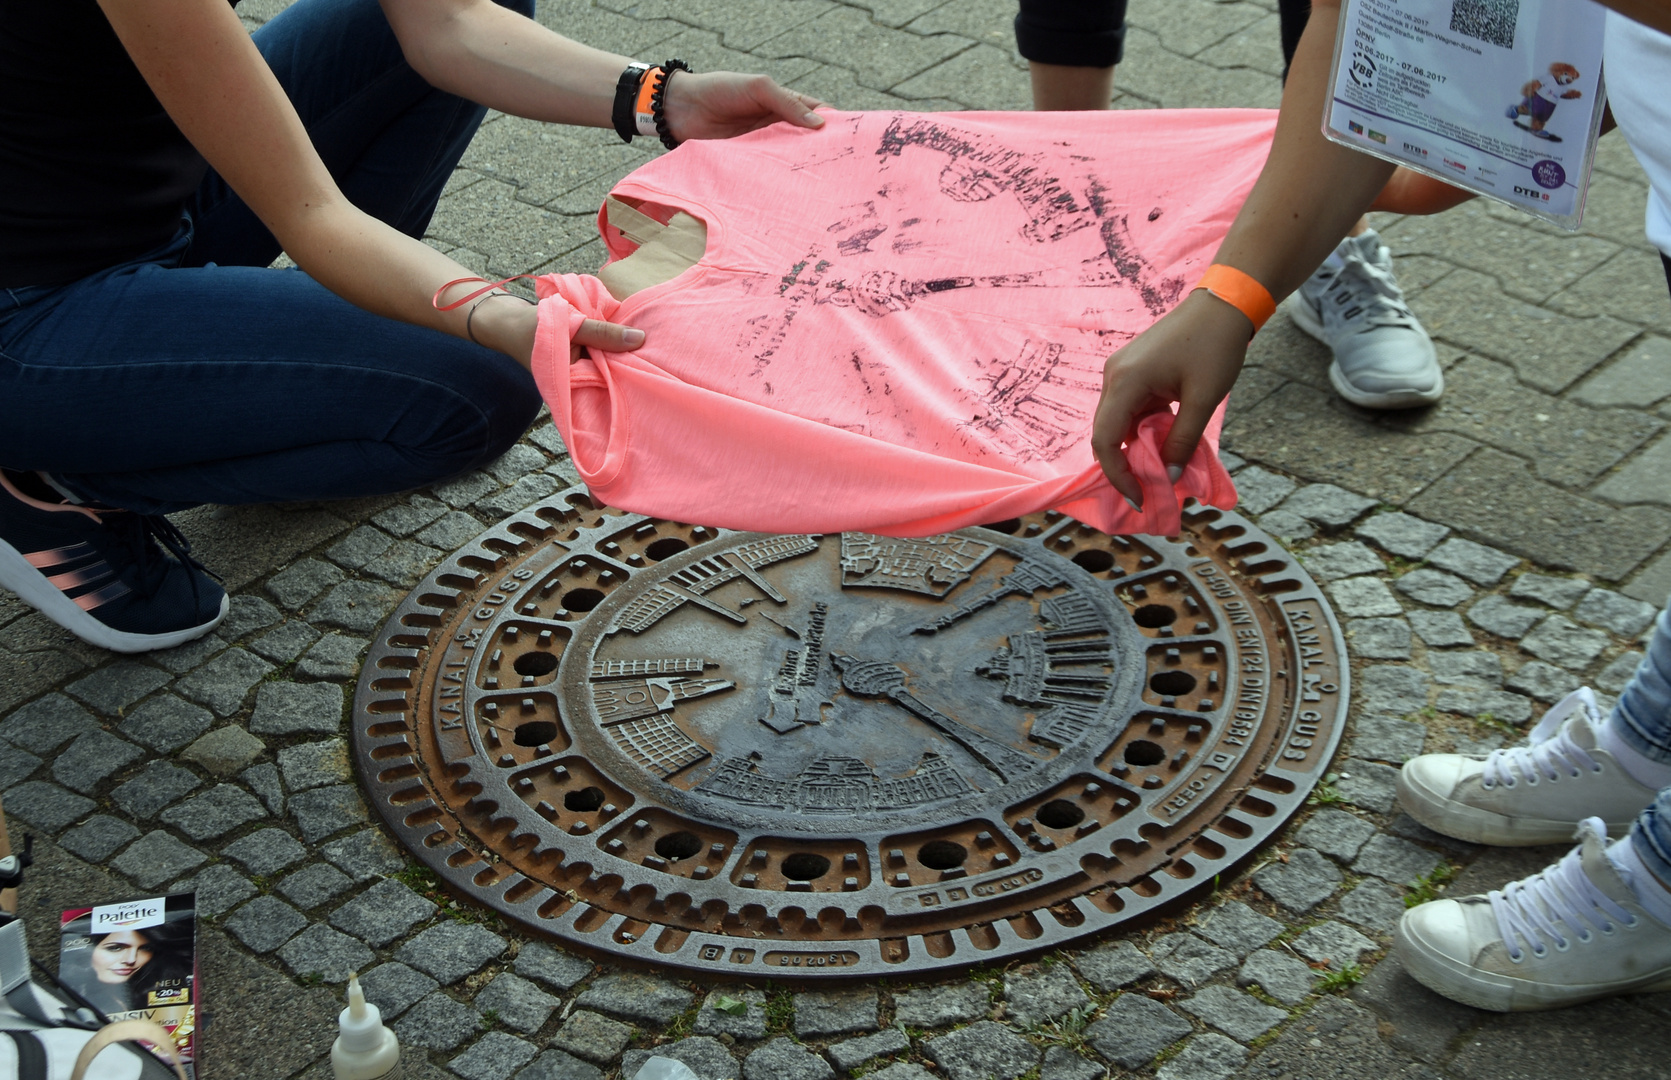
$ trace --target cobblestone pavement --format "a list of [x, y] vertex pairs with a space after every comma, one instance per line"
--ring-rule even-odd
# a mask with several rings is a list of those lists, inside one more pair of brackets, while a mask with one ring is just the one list
[[[1163, 1080], [1598, 1076], [1671, 1078], [1671, 996], [1640, 996], [1544, 1016], [1496, 1017], [1435, 999], [1382, 956], [1413, 883], [1474, 892], [1543, 866], [1557, 850], [1490, 851], [1444, 841], [1394, 809], [1394, 766], [1419, 751], [1497, 746], [1581, 681], [1617, 694], [1671, 581], [1671, 314], [1657, 260], [1641, 238], [1645, 181], [1618, 137], [1604, 140], [1585, 233], [1565, 236], [1492, 205], [1381, 225], [1448, 368], [1449, 394], [1433, 411], [1380, 417], [1340, 404], [1327, 390], [1324, 352], [1279, 318], [1261, 336], [1233, 399], [1228, 436], [1245, 510], [1293, 545], [1334, 598], [1355, 658], [1354, 723], [1329, 785], [1269, 850], [1193, 908], [1069, 954], [948, 981], [816, 991], [726, 987], [749, 1003], [745, 1016], [714, 1010], [709, 985], [598, 968], [449, 900], [370, 823], [346, 755], [341, 715], [368, 637], [409, 585], [478, 530], [576, 478], [549, 423], [492, 468], [407, 497], [309, 507], [196, 510], [179, 521], [236, 595], [231, 616], [213, 637], [169, 652], [121, 660], [78, 643], [0, 593], [0, 787], [15, 830], [36, 832], [39, 862], [22, 897], [34, 947], [46, 957], [59, 907], [144, 891], [196, 887], [203, 910], [207, 1077], [324, 1079], [341, 981], [356, 968], [409, 1049], [409, 1077], [543, 1080], [632, 1077], [651, 1049], [686, 1061], [705, 1080], [835, 1077], [1080, 1080], [1137, 1074]], [[1011, 49], [1010, 0], [645, 0], [541, 0], [541, 20], [576, 38], [654, 59], [678, 53], [704, 69], [762, 70], [845, 108], [1022, 108], [1028, 81]], [[613, 136], [495, 117], [483, 128], [435, 217], [432, 241], [480, 271], [592, 270], [602, 261], [592, 219], [606, 189], [650, 152]], [[1274, 3], [1135, 0], [1119, 107], [1275, 105], [1281, 67]], [[240, 9], [253, 27], [285, 0], [249, 0]]]

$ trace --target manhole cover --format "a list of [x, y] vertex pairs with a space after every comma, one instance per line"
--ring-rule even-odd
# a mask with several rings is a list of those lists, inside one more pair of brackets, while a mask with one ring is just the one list
[[1054, 512], [915, 541], [859, 534], [779, 536], [689, 526], [601, 508], [576, 488], [548, 499], [484, 534], [429, 575], [389, 620], [366, 662], [355, 704], [355, 749], [373, 802], [396, 833], [453, 888], [535, 930], [620, 957], [728, 974], [867, 975], [980, 963], [1063, 944], [1145, 912], [1213, 879], [1269, 836], [1300, 805], [1339, 742], [1348, 689], [1340, 633], [1315, 584], [1277, 544], [1234, 513], [1192, 510], [1179, 541], [1111, 537]]

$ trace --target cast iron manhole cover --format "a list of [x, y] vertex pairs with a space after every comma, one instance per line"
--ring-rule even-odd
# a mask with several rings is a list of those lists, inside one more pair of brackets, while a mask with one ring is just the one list
[[355, 703], [355, 749], [371, 798], [393, 830], [452, 887], [528, 927], [607, 954], [717, 973], [857, 976], [980, 963], [1059, 945], [1133, 917], [1212, 880], [1270, 836], [1300, 804], [1332, 755], [1343, 723], [1348, 680], [1339, 629], [1314, 583], [1277, 544], [1234, 513], [1192, 509], [1178, 541], [1111, 537], [1055, 512], [915, 541], [859, 534], [776, 536], [678, 524], [598, 507], [578, 487], [552, 497], [482, 535], [428, 576], [390, 619], [367, 659]]

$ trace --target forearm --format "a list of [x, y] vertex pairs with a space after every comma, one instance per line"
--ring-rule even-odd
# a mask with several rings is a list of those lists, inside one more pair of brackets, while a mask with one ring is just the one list
[[1395, 169], [1392, 164], [1328, 141], [1320, 132], [1328, 94], [1328, 77], [1339, 12], [1335, 4], [1317, 3], [1298, 47], [1288, 80], [1271, 152], [1261, 174], [1214, 259], [1244, 271], [1262, 283], [1278, 301], [1295, 289], [1317, 268], [1373, 202]]
[[410, 65], [432, 85], [488, 107], [534, 120], [609, 128], [616, 81], [631, 58], [571, 41], [489, 0], [381, 0]]

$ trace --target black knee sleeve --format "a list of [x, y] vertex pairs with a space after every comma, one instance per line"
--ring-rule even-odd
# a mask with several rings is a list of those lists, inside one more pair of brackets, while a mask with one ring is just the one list
[[1018, 50], [1028, 61], [1065, 66], [1092, 67], [1111, 67], [1122, 58], [1125, 29], [1126, 0], [1019, 0], [1020, 8], [1014, 24]]

